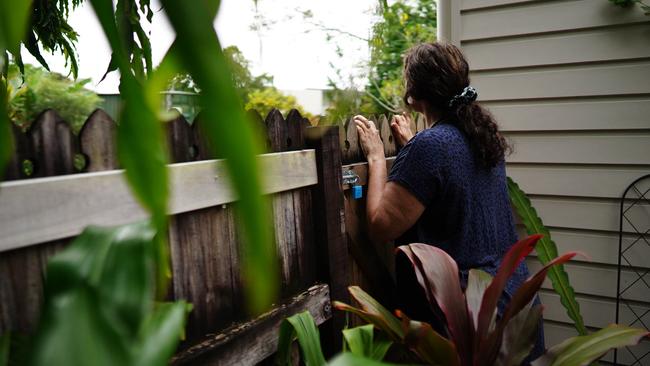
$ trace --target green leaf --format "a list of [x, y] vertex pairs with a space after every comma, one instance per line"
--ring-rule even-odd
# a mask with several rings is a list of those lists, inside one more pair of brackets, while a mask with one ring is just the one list
[[151, 310], [153, 290], [153, 256], [151, 245], [156, 233], [148, 223], [144, 222], [112, 228], [89, 227], [64, 251], [49, 260], [47, 271], [46, 296], [54, 297], [81, 286], [91, 286], [95, 288], [99, 297], [110, 302], [113, 310], [130, 332], [137, 332], [141, 318]]
[[276, 361], [276, 365], [291, 366], [290, 350], [291, 352], [291, 343], [296, 336], [299, 343], [304, 364], [307, 366], [322, 366], [326, 364], [321, 348], [319, 331], [310, 312], [306, 311], [301, 313], [294, 315], [284, 320], [280, 329], [280, 336]]
[[185, 302], [165, 303], [153, 308], [154, 252], [152, 244], [158, 234], [150, 223], [145, 222], [110, 228], [89, 227], [66, 249], [52, 258], [47, 265], [44, 310], [31, 357], [31, 364], [82, 365], [166, 365], [182, 335], [189, 306]]
[[390, 366], [396, 364], [387, 363], [375, 360], [360, 356], [350, 353], [342, 353], [337, 356], [328, 363], [329, 366]]
[[6, 1], [0, 1], [0, 50], [7, 50], [14, 54], [19, 54], [21, 41], [25, 38], [32, 2], [31, 0], [13, 1]]
[[[134, 333], [138, 330], [141, 320], [152, 311], [154, 291], [154, 255], [151, 244], [155, 239], [156, 231], [147, 222], [123, 226], [115, 229], [110, 247], [102, 263], [103, 272], [96, 286], [103, 299], [109, 298], [113, 305], [119, 317], [123, 319], [130, 332]], [[92, 240], [83, 244], [93, 246]]]
[[0, 366], [7, 366], [9, 363], [9, 355], [10, 349], [11, 333], [7, 332], [1, 336], [0, 337]]
[[200, 97], [204, 119], [203, 132], [219, 155], [225, 158], [231, 180], [239, 198], [237, 208], [242, 220], [243, 228], [243, 253], [242, 262], [245, 292], [251, 312], [258, 313], [268, 308], [277, 294], [279, 276], [268, 200], [262, 196], [262, 172], [256, 157], [262, 150], [262, 140], [254, 131], [243, 110], [241, 101], [233, 85], [233, 81], [214, 29], [212, 16], [218, 2], [198, 2], [190, 6], [183, 2], [168, 0], [162, 0], [165, 11], [178, 36], [178, 57], [202, 90]]
[[394, 342], [384, 339], [379, 339], [375, 340], [374, 333], [374, 326], [370, 324], [365, 325], [343, 330], [342, 333], [351, 353], [374, 360], [381, 361], [392, 344]]
[[107, 306], [99, 298], [89, 286], [80, 285], [67, 291], [47, 299], [44, 308], [41, 322], [34, 345], [30, 365], [54, 365], [83, 366], [91, 364], [99, 366], [122, 365], [128, 365], [130, 356], [127, 339], [116, 324], [110, 313], [105, 311]]
[[[520, 188], [517, 183], [508, 176], [508, 189], [511, 201], [522, 221], [529, 235], [538, 234], [544, 235], [539, 241], [535, 249], [541, 263], [545, 265], [558, 256], [557, 246], [552, 239], [549, 231], [544, 225], [541, 219], [527, 196]], [[586, 335], [587, 333], [583, 318], [580, 312], [580, 306], [576, 299], [574, 290], [570, 283], [568, 275], [563, 265], [556, 265], [550, 269], [548, 276], [552, 283], [553, 288], [560, 297], [561, 303], [565, 307], [567, 314], [574, 322], [575, 327], [579, 334]]]
[[118, 159], [125, 169], [126, 177], [136, 197], [152, 216], [153, 223], [159, 234], [153, 245], [156, 249], [156, 262], [158, 266], [156, 288], [159, 297], [163, 297], [167, 289], [167, 285], [171, 275], [168, 248], [166, 240], [167, 215], [168, 180], [166, 167], [167, 153], [163, 136], [162, 124], [157, 120], [156, 112], [151, 109], [143, 86], [136, 80], [131, 71], [129, 60], [117, 28], [111, 0], [91, 0], [92, 4], [113, 51], [112, 61], [117, 65], [121, 75], [120, 91], [124, 102], [117, 134]]
[[573, 337], [549, 349], [546, 354], [534, 361], [531, 366], [585, 366], [598, 359], [611, 349], [635, 345], [643, 338], [648, 336], [649, 332], [646, 330], [613, 324], [590, 335]]
[[162, 366], [167, 365], [169, 360], [176, 350], [179, 341], [184, 335], [184, 329], [188, 313], [191, 310], [192, 306], [183, 301], [172, 303], [166, 303], [158, 304], [153, 313], [147, 318], [142, 327], [139, 334], [139, 341], [135, 349], [135, 358], [134, 365], [149, 366], [158, 365]]
[[362, 307], [363, 311], [374, 316], [381, 320], [380, 324], [374, 323], [379, 328], [383, 330], [394, 340], [396, 339], [401, 340], [404, 336], [404, 332], [400, 320], [397, 318], [388, 310], [377, 301], [359, 287], [357, 286], [350, 286], [348, 289], [351, 295], [358, 304]]

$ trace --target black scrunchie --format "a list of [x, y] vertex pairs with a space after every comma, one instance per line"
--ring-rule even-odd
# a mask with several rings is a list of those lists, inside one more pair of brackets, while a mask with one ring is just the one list
[[461, 94], [455, 96], [450, 100], [448, 104], [449, 108], [454, 109], [461, 105], [469, 104], [475, 101], [478, 97], [478, 93], [476, 89], [470, 86], [466, 86], [463, 90]]

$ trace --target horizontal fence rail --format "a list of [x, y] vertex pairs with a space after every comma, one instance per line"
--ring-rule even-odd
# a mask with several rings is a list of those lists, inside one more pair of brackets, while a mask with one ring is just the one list
[[[0, 252], [29, 245], [64, 238], [79, 234], [88, 225], [117, 225], [133, 222], [148, 217], [128, 188], [123, 170], [14, 181], [0, 184]], [[238, 200], [229, 180], [224, 160], [210, 160], [197, 162], [174, 164], [169, 166], [171, 188], [170, 211], [171, 215], [229, 203]], [[263, 190], [267, 195], [313, 185], [317, 183], [315, 156], [313, 149], [298, 151], [260, 155], [261, 166], [264, 173]]]

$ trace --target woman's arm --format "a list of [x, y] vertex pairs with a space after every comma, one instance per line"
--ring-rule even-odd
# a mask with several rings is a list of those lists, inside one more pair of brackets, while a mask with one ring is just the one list
[[368, 120], [362, 116], [357, 116], [353, 119], [356, 124], [362, 148], [367, 157], [369, 170], [367, 201], [367, 216], [369, 233], [372, 240], [377, 242], [384, 243], [395, 239], [413, 226], [424, 210], [424, 205], [409, 191], [397, 183], [387, 182], [387, 174], [385, 158], [383, 147], [378, 131], [373, 122]]

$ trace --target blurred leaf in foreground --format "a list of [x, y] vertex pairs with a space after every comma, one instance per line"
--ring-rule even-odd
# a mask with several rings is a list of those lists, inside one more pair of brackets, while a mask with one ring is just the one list
[[186, 3], [170, 0], [162, 0], [165, 11], [177, 34], [178, 56], [184, 69], [190, 73], [202, 91], [200, 98], [206, 123], [203, 132], [217, 151], [218, 155], [225, 157], [233, 185], [237, 191], [239, 199], [237, 206], [243, 225], [243, 272], [245, 291], [250, 309], [254, 313], [259, 313], [268, 308], [276, 297], [279, 279], [268, 201], [262, 195], [262, 172], [255, 156], [262, 152], [260, 138], [255, 133], [243, 110], [241, 101], [233, 84], [233, 80], [213, 26], [213, 16], [216, 12], [218, 1], [198, 2], [189, 7]]

